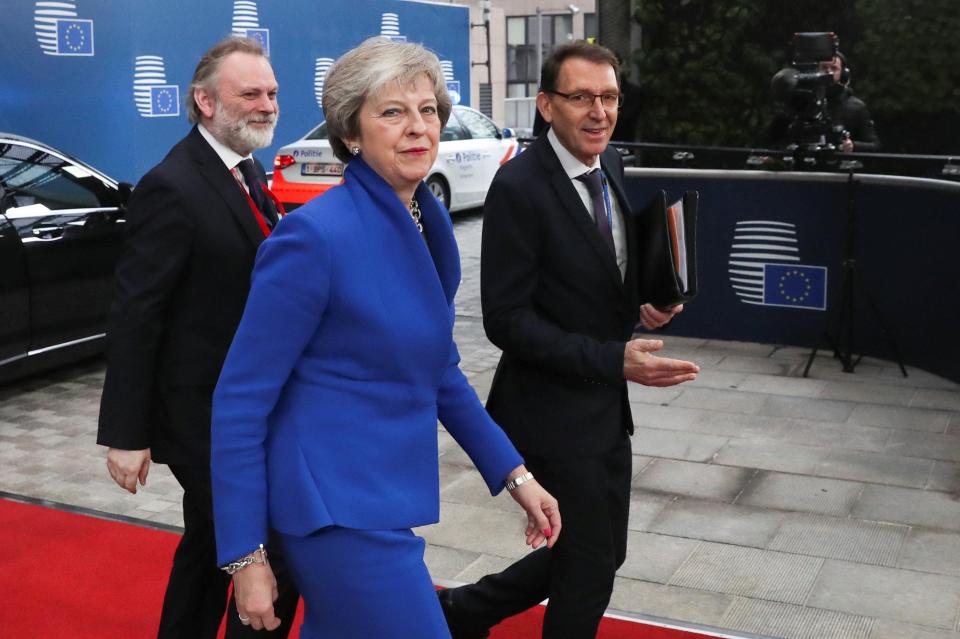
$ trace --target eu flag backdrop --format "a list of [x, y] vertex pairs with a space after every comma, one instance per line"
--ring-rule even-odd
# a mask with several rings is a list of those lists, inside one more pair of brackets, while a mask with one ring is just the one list
[[94, 56], [93, 23], [91, 19], [58, 19], [56, 23], [57, 45], [57, 55], [65, 55]]
[[792, 307], [819, 310], [826, 310], [826, 292], [827, 268], [819, 266], [777, 263], [766, 263], [764, 270], [763, 305]]

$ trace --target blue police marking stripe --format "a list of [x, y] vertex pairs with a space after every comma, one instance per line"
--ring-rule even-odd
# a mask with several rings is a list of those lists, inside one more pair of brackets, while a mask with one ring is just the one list
[[763, 305], [822, 310], [826, 309], [827, 267], [794, 264], [766, 263], [764, 267]]

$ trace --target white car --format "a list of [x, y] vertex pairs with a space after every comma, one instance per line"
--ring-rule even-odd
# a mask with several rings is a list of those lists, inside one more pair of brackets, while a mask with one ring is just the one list
[[[468, 107], [454, 106], [448, 122], [441, 133], [437, 158], [426, 179], [431, 190], [451, 212], [458, 210], [482, 205], [488, 188], [498, 168], [518, 153], [520, 148], [510, 128], [499, 129], [486, 115]], [[333, 154], [324, 122], [295, 142], [280, 148], [275, 156], [272, 190], [288, 211], [293, 209], [342, 181], [343, 165]]]

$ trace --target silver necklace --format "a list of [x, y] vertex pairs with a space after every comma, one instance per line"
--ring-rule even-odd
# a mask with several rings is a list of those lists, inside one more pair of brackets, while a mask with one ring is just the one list
[[417, 200], [414, 198], [410, 201], [408, 209], [415, 225], [420, 233], [423, 234], [423, 228], [421, 220], [421, 211]]

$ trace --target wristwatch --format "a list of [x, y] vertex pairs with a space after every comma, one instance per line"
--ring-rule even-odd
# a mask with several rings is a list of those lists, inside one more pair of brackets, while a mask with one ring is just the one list
[[531, 472], [527, 472], [520, 475], [513, 479], [506, 482], [505, 486], [508, 492], [512, 492], [518, 487], [522, 484], [535, 478]]
[[231, 562], [219, 568], [228, 574], [232, 575], [247, 566], [253, 564], [267, 564], [267, 554], [263, 544], [261, 542], [258, 549]]

